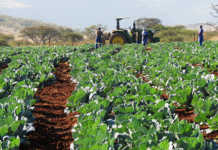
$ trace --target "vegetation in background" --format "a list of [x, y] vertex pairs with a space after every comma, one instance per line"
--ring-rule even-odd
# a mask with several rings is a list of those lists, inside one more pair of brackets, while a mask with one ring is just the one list
[[54, 40], [57, 40], [57, 38], [56, 38], [59, 34], [58, 30], [55, 29], [55, 28], [47, 26], [37, 26], [33, 27], [29, 27], [25, 28], [21, 31], [21, 33], [23, 36], [28, 38], [32, 40], [34, 43], [39, 44], [46, 44], [48, 41], [49, 45], [52, 39]]
[[9, 46], [9, 43], [12, 39], [13, 41], [13, 36], [7, 35], [0, 33], [0, 46]]
[[213, 40], [213, 38], [217, 38], [218, 34], [218, 31], [213, 31], [209, 32], [206, 32], [205, 35], [205, 39], [209, 40]]
[[159, 37], [161, 42], [180, 42], [189, 41], [193, 41], [197, 39], [197, 32], [195, 31], [186, 29], [185, 26], [174, 26], [172, 27], [168, 26], [164, 26], [161, 21], [160, 19], [156, 18], [140, 18], [136, 20], [136, 24], [137, 28], [144, 29], [142, 28], [150, 29], [154, 31], [156, 37]]
[[79, 42], [84, 40], [82, 39], [84, 39], [82, 34], [81, 33], [73, 32], [75, 31], [71, 31], [69, 32], [68, 32], [64, 35], [63, 36], [64, 39], [67, 39], [65, 40], [69, 42], [73, 45], [75, 44], [73, 43]]
[[0, 15], [0, 25], [4, 27], [12, 29], [19, 32], [21, 30], [26, 27], [38, 26], [45, 25], [57, 26], [57, 25], [49, 23], [45, 23], [40, 21], [33, 20], [20, 18], [8, 16], [6, 15]]
[[76, 32], [71, 29], [67, 28], [58, 28], [50, 26], [37, 26], [33, 27], [29, 27], [25, 28], [21, 31], [21, 34], [25, 37], [29, 38], [35, 44], [45, 45], [48, 44], [48, 45], [55, 44], [64, 44], [68, 42], [70, 42], [72, 45], [75, 41], [76, 42], [83, 40], [83, 36], [80, 34]]
[[95, 39], [96, 35], [96, 30], [100, 27], [103, 32], [107, 29], [106, 26], [99, 24], [97, 25], [92, 25], [84, 29], [83, 33], [86, 37], [88, 39]]
[[[50, 24], [46, 24], [39, 21], [34, 21], [25, 19], [15, 18], [4, 15], [0, 15], [0, 46], [16, 46], [39, 45], [78, 45], [91, 43], [95, 43], [95, 39], [96, 33], [97, 28], [101, 27], [105, 34], [105, 38], [109, 34], [105, 32], [107, 28], [103, 25], [99, 24], [97, 25], [93, 25], [89, 26], [82, 31]], [[184, 42], [197, 41], [198, 37], [198, 32], [193, 30], [189, 30], [184, 26], [167, 26], [163, 25], [161, 20], [157, 18], [140, 18], [135, 21], [137, 28], [141, 28], [141, 29], [145, 28], [150, 29], [154, 31], [154, 37], [159, 37], [161, 42]], [[205, 40], [217, 40], [217, 35], [218, 31], [214, 32], [205, 32]], [[4, 34], [4, 30], [8, 30], [8, 35], [1, 34], [1, 29]], [[14, 30], [17, 29], [16, 33], [11, 33], [10, 29]]]
[[162, 24], [160, 19], [156, 18], [140, 18], [135, 21], [137, 28], [141, 29], [146, 28], [151, 28], [155, 26], [160, 25]]
[[160, 37], [160, 41], [163, 42], [183, 42], [196, 41], [198, 37], [198, 35], [197, 31], [189, 30], [188, 30], [183, 26], [176, 26], [172, 27], [164, 27], [159, 30], [155, 35], [155, 36]]

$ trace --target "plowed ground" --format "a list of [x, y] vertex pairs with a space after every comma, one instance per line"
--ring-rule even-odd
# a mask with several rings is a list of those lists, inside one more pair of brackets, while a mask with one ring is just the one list
[[69, 73], [70, 69], [69, 64], [65, 62], [59, 64], [54, 73], [56, 77], [56, 81], [50, 85], [44, 87], [36, 92], [35, 97], [38, 101], [38, 102], [34, 104], [34, 109], [32, 113], [35, 119], [34, 124], [35, 131], [29, 132], [27, 136], [30, 143], [29, 145], [21, 145], [20, 148], [22, 150], [70, 150], [70, 145], [73, 141], [72, 132], [72, 127], [77, 123], [77, 118], [74, 116], [79, 113], [68, 113], [70, 114], [65, 113], [66, 106], [68, 97], [70, 97], [72, 92], [75, 90], [76, 84], [71, 82], [71, 77]]

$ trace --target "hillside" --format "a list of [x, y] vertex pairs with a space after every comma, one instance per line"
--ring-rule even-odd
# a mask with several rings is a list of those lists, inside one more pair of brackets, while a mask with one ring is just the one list
[[18, 37], [19, 33], [19, 31], [26, 27], [37, 26], [42, 25], [46, 25], [59, 26], [51, 23], [47, 23], [39, 21], [27, 19], [20, 18], [8, 16], [6, 15], [0, 15], [0, 33], [8, 34], [12, 34], [16, 37]]

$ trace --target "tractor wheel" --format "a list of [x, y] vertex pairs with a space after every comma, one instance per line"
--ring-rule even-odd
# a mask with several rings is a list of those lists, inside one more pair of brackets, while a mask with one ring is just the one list
[[125, 37], [126, 36], [121, 35], [123, 34], [118, 33], [114, 33], [114, 35], [113, 33], [110, 39], [110, 44], [116, 44], [125, 45], [123, 44], [127, 43], [127, 41]]

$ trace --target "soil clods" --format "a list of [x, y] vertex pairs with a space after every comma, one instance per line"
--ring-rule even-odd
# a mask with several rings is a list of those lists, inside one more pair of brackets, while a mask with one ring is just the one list
[[72, 83], [70, 73], [69, 75], [70, 68], [68, 62], [62, 62], [57, 66], [55, 71], [56, 81], [50, 85], [45, 86], [44, 88], [40, 89], [36, 92], [35, 97], [38, 101], [34, 106], [33, 115], [35, 119], [34, 124], [35, 131], [29, 132], [27, 136], [30, 143], [28, 148], [24, 148], [21, 144], [20, 149], [25, 150], [70, 150], [70, 146], [73, 141], [72, 132], [71, 133], [72, 128], [77, 122], [77, 118], [74, 116], [79, 114], [77, 113], [68, 113], [70, 114], [65, 113], [66, 106], [68, 97], [70, 97], [72, 92], [75, 90], [76, 84]]

